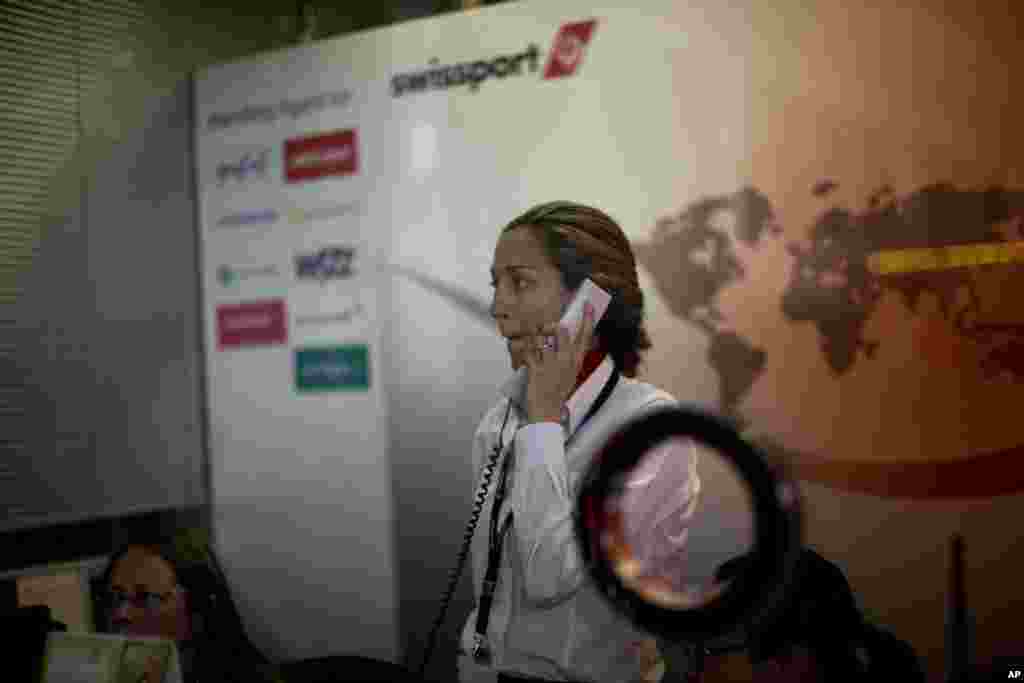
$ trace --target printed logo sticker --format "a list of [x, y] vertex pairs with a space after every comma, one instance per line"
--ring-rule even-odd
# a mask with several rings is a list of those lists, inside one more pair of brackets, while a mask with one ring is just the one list
[[284, 300], [269, 300], [263, 301], [219, 306], [217, 310], [218, 338], [218, 350], [250, 346], [280, 345], [287, 342], [287, 326]]
[[368, 346], [364, 344], [330, 347], [297, 349], [295, 356], [296, 388], [301, 393], [347, 390], [364, 391], [368, 390], [370, 385], [368, 356], [369, 352]]
[[592, 20], [571, 23], [562, 26], [554, 41], [543, 78], [550, 79], [570, 76], [574, 74], [582, 62], [586, 48], [592, 36], [597, 20]]
[[358, 160], [355, 130], [344, 130], [312, 136], [287, 140], [284, 144], [285, 178], [288, 183], [304, 182], [332, 176], [347, 176], [357, 172]]
[[228, 161], [223, 161], [217, 165], [216, 174], [218, 187], [222, 187], [230, 180], [243, 182], [252, 177], [266, 179], [268, 167], [270, 150], [266, 148], [260, 149], [247, 152], [239, 159]]
[[357, 199], [350, 202], [330, 204], [312, 207], [292, 207], [286, 211], [288, 221], [293, 224], [303, 224], [324, 221], [349, 215], [362, 215], [362, 205]]
[[221, 285], [226, 288], [237, 286], [241, 281], [252, 278], [278, 277], [279, 271], [277, 267], [273, 265], [246, 267], [222, 265], [217, 268], [217, 278]]
[[300, 254], [296, 256], [296, 277], [301, 280], [314, 279], [325, 285], [328, 280], [349, 278], [353, 276], [352, 262], [355, 254], [355, 247], [326, 247], [312, 253]]
[[272, 209], [267, 209], [263, 210], [238, 212], [221, 217], [217, 222], [217, 227], [241, 227], [249, 225], [269, 225], [277, 222], [279, 218], [278, 212]]

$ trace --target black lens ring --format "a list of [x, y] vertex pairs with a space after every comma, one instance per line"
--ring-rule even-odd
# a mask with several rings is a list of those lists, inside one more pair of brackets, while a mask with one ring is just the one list
[[[791, 592], [790, 580], [800, 551], [801, 522], [798, 491], [779, 466], [770, 462], [723, 420], [697, 409], [680, 406], [674, 406], [647, 413], [616, 432], [596, 455], [581, 483], [575, 520], [578, 543], [586, 567], [595, 584], [617, 610], [643, 629], [677, 641], [706, 642], [736, 631], [742, 626], [757, 628], [758, 624], [768, 623]], [[715, 450], [728, 460], [747, 486], [754, 507], [754, 543], [744, 570], [739, 573], [722, 593], [697, 609], [682, 611], [654, 605], [623, 583], [600, 548], [600, 529], [592, 528], [598, 518], [587, 514], [588, 510], [602, 510], [604, 502], [623, 478], [649, 450], [667, 440], [676, 437], [687, 438]]]

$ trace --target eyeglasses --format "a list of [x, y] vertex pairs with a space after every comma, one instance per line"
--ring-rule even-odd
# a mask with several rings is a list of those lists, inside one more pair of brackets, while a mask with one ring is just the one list
[[138, 608], [153, 612], [158, 611], [166, 601], [177, 593], [177, 587], [173, 590], [165, 593], [140, 592], [136, 594], [128, 594], [117, 591], [108, 591], [106, 595], [108, 606], [112, 609], [118, 609], [128, 603]]

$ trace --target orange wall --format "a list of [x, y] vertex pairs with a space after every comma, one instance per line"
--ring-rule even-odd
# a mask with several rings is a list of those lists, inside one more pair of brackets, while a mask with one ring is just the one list
[[[862, 208], [871, 191], [886, 183], [904, 195], [933, 182], [950, 182], [965, 189], [996, 184], [1024, 190], [1024, 94], [1017, 70], [1024, 67], [1024, 45], [1019, 39], [1024, 10], [1010, 2], [975, 3], [928, 1], [890, 3], [831, 1], [760, 3], [753, 21], [759, 35], [754, 80], [759, 87], [750, 116], [754, 144], [751, 170], [755, 186], [773, 200], [787, 239], [800, 239], [824, 204], [809, 192], [816, 181], [831, 177], [840, 186], [828, 200]], [[1012, 606], [1024, 603], [1019, 569], [1024, 565], [1024, 541], [1020, 537], [1020, 520], [1024, 519], [1024, 495], [965, 501], [911, 501], [845, 493], [824, 486], [806, 485], [808, 542], [844, 567], [865, 608], [926, 655], [931, 680], [941, 680], [948, 535], [958, 530], [966, 536], [968, 600], [977, 620], [977, 657], [983, 662], [994, 654], [1024, 654], [1024, 628]], [[960, 374], [937, 367], [922, 372], [919, 381], [890, 387], [913, 405], [945, 391], [947, 409], [936, 400], [932, 409], [921, 408], [902, 434], [893, 432], [887, 451], [863, 453], [863, 458], [920, 459], [959, 457], [943, 440], [929, 440], [928, 432], [947, 434], [942, 423], [965, 424], [984, 419], [985, 411], [1024, 441], [1019, 402], [1008, 403], [998, 390], [967, 383]], [[800, 413], [831, 428], [822, 438], [858, 439], [855, 414], [874, 408], [843, 397], [840, 414], [851, 416], [839, 422], [824, 414], [815, 419], [812, 411], [828, 409], [829, 400], [801, 402]], [[799, 344], [787, 339], [790, 357], [815, 352], [813, 330]], [[908, 315], [894, 302], [881, 302], [877, 316]], [[884, 377], [864, 378], [865, 386], [884, 384]], [[761, 331], [762, 345], [772, 345], [767, 325]], [[976, 417], [960, 420], [961, 411], [980, 411]], [[970, 402], [959, 400], [961, 391], [972, 391]], [[743, 300], [723, 303], [742, 309]], [[907, 346], [907, 354], [921, 353], [920, 348]], [[885, 338], [890, 348], [900, 340]]]

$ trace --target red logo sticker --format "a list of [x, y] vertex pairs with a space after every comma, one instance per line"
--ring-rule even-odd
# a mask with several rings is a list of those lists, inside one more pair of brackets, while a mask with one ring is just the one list
[[288, 140], [284, 143], [285, 175], [286, 181], [290, 183], [312, 180], [329, 176], [344, 176], [356, 173], [358, 160], [355, 130], [344, 130], [307, 137]]
[[563, 25], [556, 36], [545, 70], [543, 78], [548, 79], [569, 76], [575, 73], [583, 59], [586, 49], [598, 20], [592, 19], [584, 21]]
[[238, 347], [283, 344], [287, 341], [287, 327], [285, 313], [285, 304], [283, 300], [262, 301], [220, 306], [217, 310], [219, 350]]

